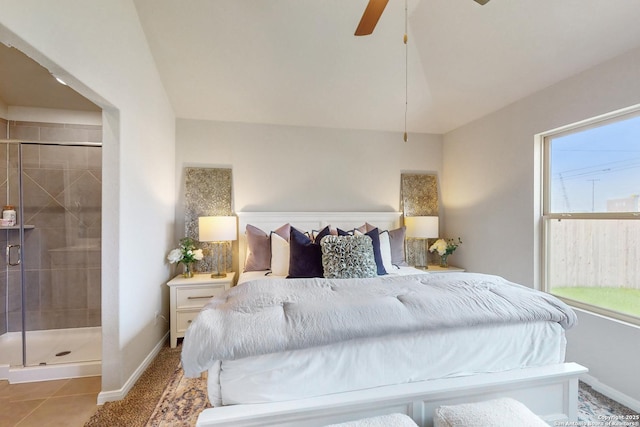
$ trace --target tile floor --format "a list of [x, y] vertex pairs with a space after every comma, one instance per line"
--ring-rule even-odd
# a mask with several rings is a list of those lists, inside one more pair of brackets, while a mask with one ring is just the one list
[[20, 427], [43, 426], [52, 427], [56, 426], [65, 427], [82, 427], [98, 408], [96, 401], [101, 388], [101, 376], [67, 379], [32, 383], [10, 384], [6, 381], [0, 381], [0, 427]]

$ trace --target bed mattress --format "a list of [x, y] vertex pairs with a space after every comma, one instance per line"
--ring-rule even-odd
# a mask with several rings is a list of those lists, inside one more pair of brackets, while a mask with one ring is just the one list
[[239, 360], [218, 362], [208, 371], [208, 393], [213, 406], [292, 400], [348, 391], [440, 378], [461, 376], [562, 363], [565, 357], [566, 340], [564, 330], [558, 323], [542, 321], [521, 324], [493, 325], [403, 334], [392, 336], [354, 340], [324, 346], [245, 358]]

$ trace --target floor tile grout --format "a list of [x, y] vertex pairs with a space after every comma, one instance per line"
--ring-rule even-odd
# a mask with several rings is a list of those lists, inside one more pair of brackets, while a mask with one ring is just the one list
[[[37, 388], [41, 385], [46, 385], [47, 381], [42, 382], [22, 383], [31, 385], [21, 386], [21, 384], [14, 384], [20, 387], [21, 391], [20, 394], [25, 394], [20, 400], [12, 400], [11, 393], [11, 384], [6, 384], [4, 390], [5, 395], [4, 399], [9, 403], [24, 404], [34, 401], [39, 401], [39, 403], [18, 419], [13, 419], [13, 426], [29, 426], [33, 425], [34, 421], [42, 418], [42, 411], [50, 411], [58, 405], [62, 405], [69, 404], [65, 401], [73, 400], [84, 396], [93, 398], [94, 404], [86, 406], [82, 403], [81, 407], [90, 413], [87, 417], [87, 421], [91, 416], [99, 407], [97, 403], [97, 397], [100, 391], [92, 390], [94, 391], [73, 390], [73, 389], [60, 395], [55, 395], [61, 392], [65, 387], [72, 385], [73, 382], [83, 382], [87, 379], [82, 379], [70, 378], [60, 382], [59, 386], [54, 387], [39, 397], [33, 398], [27, 397], [30, 393], [23, 388], [33, 387]], [[84, 422], [78, 425], [84, 425]]]

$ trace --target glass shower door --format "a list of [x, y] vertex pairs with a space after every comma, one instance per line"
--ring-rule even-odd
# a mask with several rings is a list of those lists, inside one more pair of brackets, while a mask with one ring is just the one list
[[101, 356], [101, 152], [101, 146], [42, 144], [21, 143], [7, 146], [7, 199], [16, 207], [18, 223], [14, 229], [4, 230], [6, 241], [5, 274], [8, 284], [7, 330], [23, 333], [22, 366], [32, 366], [100, 360]]
[[101, 146], [79, 145], [22, 144], [22, 214], [32, 230], [25, 226], [23, 252], [26, 310], [25, 322], [27, 333], [26, 343], [27, 365], [38, 365], [100, 360], [101, 354]]
[[[23, 364], [22, 292], [20, 263], [21, 257], [20, 234], [19, 224], [10, 225], [5, 223], [0, 223], [0, 238], [4, 256], [0, 257], [0, 365], [19, 366]], [[0, 174], [1, 178], [0, 193], [0, 207], [12, 205], [16, 207], [19, 200], [18, 171], [18, 145], [5, 142], [1, 142], [0, 147]]]

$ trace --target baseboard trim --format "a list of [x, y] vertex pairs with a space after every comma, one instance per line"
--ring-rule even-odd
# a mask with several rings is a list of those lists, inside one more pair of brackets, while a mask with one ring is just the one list
[[591, 386], [594, 390], [600, 393], [638, 413], [640, 413], [640, 401], [635, 399], [601, 382], [596, 378], [588, 374], [584, 374], [580, 376], [580, 380]]
[[101, 405], [107, 402], [112, 401], [122, 400], [127, 394], [158, 354], [164, 345], [169, 336], [169, 332], [167, 332], [133, 373], [120, 389], [108, 391], [101, 391], [98, 395], [96, 404]]

